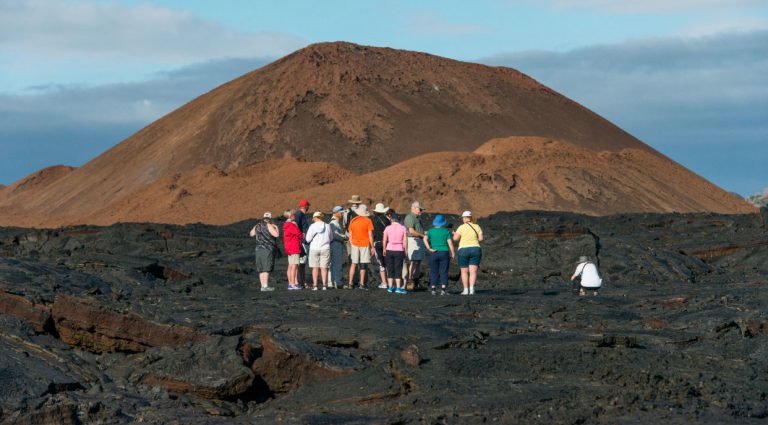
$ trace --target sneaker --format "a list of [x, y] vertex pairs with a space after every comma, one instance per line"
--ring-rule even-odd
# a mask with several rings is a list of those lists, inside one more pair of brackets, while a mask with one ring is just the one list
[[443, 289], [440, 290], [440, 295], [443, 296], [449, 294]]
[[465, 288], [462, 292], [461, 295], [469, 295], [469, 289]]
[[322, 288], [323, 291], [327, 290], [327, 289], [324, 285]]
[[366, 290], [367, 288], [365, 286], [359, 285], [358, 284], [357, 289]]
[[473, 295], [475, 294], [475, 290], [474, 287], [470, 287], [469, 290], [469, 294]]
[[380, 289], [387, 289], [388, 287], [386, 283], [382, 282], [378, 287]]
[[319, 289], [317, 287], [313, 287], [312, 290], [312, 291], [316, 291]]
[[395, 291], [395, 293], [400, 294], [406, 294], [408, 293], [406, 289], [401, 288], [397, 288]]
[[593, 291], [593, 295], [596, 296], [598, 296], [598, 291]]
[[435, 289], [432, 289], [431, 291], [431, 295], [436, 295], [437, 293]]
[[387, 290], [387, 292], [392, 293], [396, 292], [395, 291], [395, 287], [389, 287]]
[[299, 286], [295, 285], [289, 285], [287, 289], [290, 290], [300, 290], [301, 288]]
[[267, 286], [263, 286], [259, 289], [263, 292], [270, 292], [275, 290], [275, 288], [273, 287]]

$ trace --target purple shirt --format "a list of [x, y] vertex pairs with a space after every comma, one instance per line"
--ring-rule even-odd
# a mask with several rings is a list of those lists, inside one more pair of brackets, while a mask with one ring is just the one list
[[403, 225], [395, 222], [386, 227], [383, 234], [387, 236], [387, 246], [384, 248], [388, 251], [404, 251], [403, 240], [406, 234], [407, 230]]

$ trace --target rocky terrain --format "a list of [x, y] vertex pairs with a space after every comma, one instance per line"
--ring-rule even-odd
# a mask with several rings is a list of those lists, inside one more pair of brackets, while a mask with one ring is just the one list
[[[144, 221], [182, 224], [199, 222], [227, 224], [252, 217], [255, 212], [274, 208], [276, 200], [292, 199], [286, 208], [302, 197], [317, 196], [326, 210], [353, 193], [370, 193], [378, 199], [392, 199], [407, 205], [413, 199], [455, 210], [471, 209], [486, 214], [502, 211], [534, 209], [601, 215], [622, 212], [696, 212], [751, 213], [754, 207], [691, 172], [593, 112], [514, 69], [462, 62], [423, 53], [337, 42], [311, 45], [210, 91], [160, 119], [79, 168], [55, 166], [37, 172], [0, 191], [0, 226], [40, 227]], [[223, 201], [230, 207], [222, 214], [209, 207]]]
[[757, 207], [760, 208], [768, 206], [768, 187], [762, 191], [763, 192], [748, 197], [747, 200], [748, 202]]
[[[674, 214], [630, 214], [596, 217], [566, 213], [524, 212], [495, 214], [480, 221], [487, 237], [477, 296], [455, 295], [440, 297], [421, 292], [398, 296], [378, 290], [286, 291], [285, 259], [279, 260], [273, 279], [277, 292], [260, 293], [252, 265], [252, 241], [245, 237], [251, 221], [222, 226], [202, 225], [118, 224], [108, 227], [82, 226], [40, 230], [0, 228], [0, 424], [149, 423], [210, 424], [221, 423], [385, 424], [496, 423], [752, 423], [768, 417], [768, 268], [767, 210], [760, 215]], [[599, 296], [577, 297], [566, 282], [579, 254], [597, 258], [606, 283]]]

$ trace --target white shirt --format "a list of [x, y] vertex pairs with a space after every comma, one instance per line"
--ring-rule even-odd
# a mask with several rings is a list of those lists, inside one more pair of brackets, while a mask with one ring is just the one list
[[305, 240], [310, 243], [310, 250], [326, 250], [330, 249], [330, 243], [333, 239], [333, 235], [332, 226], [321, 221], [316, 221], [308, 228]]
[[578, 264], [574, 275], [577, 276], [581, 275], [581, 286], [589, 288], [599, 288], [602, 284], [602, 280], [598, 274], [597, 267], [591, 262]]

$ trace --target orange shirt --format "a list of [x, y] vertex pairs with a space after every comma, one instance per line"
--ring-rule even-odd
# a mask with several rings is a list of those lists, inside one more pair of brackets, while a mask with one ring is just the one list
[[351, 246], [366, 247], [370, 245], [369, 231], [373, 231], [374, 227], [371, 219], [367, 217], [357, 216], [350, 223], [348, 228], [350, 235]]

